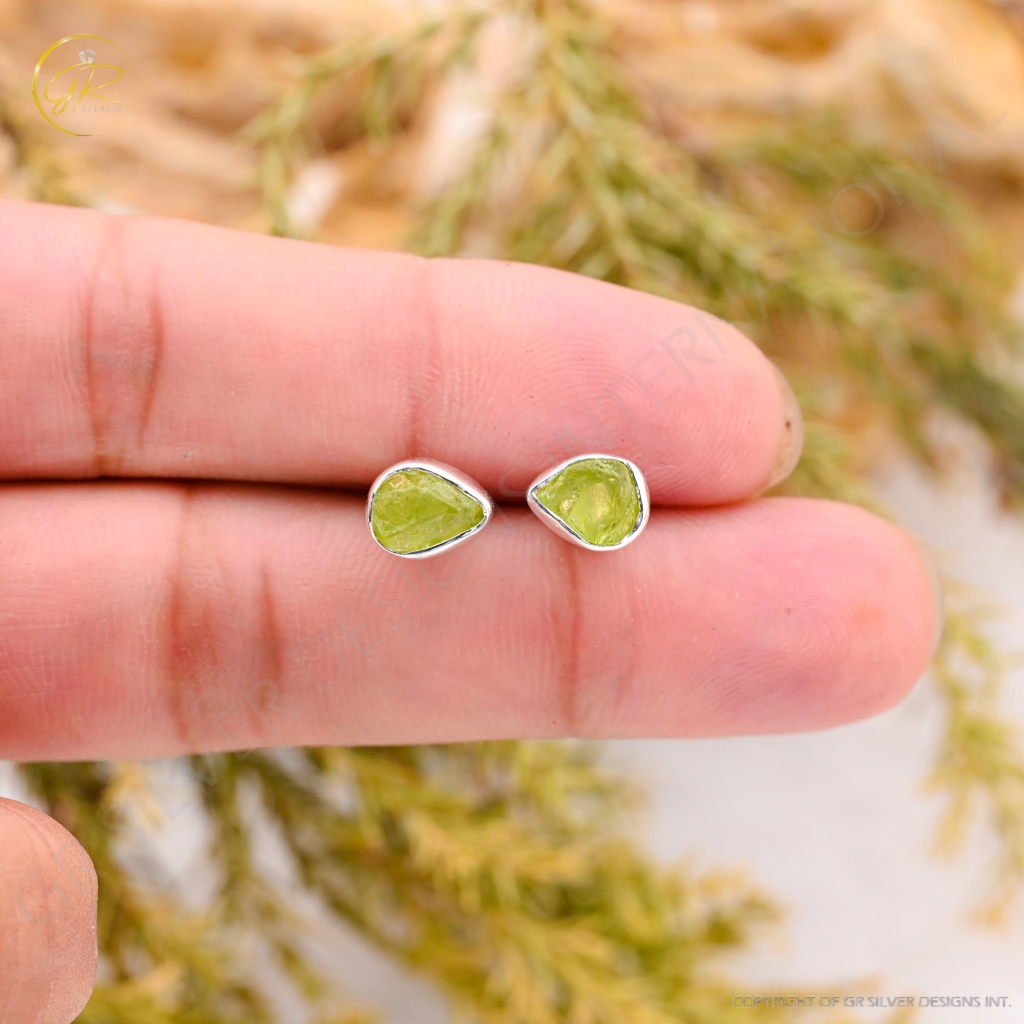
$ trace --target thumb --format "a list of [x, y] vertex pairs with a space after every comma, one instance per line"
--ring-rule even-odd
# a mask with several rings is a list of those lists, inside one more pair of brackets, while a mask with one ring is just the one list
[[62, 826], [36, 809], [0, 797], [0, 1024], [70, 1024], [84, 1007], [94, 986], [97, 963], [97, 883], [95, 869], [82, 847]]

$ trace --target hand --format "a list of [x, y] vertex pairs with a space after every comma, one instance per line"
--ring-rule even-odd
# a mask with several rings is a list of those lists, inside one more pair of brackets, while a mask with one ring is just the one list
[[[802, 443], [799, 411], [776, 371], [751, 342], [721, 321], [666, 300], [535, 267], [482, 261], [433, 261], [244, 235], [205, 226], [4, 202], [0, 206], [0, 638], [0, 756], [22, 760], [154, 757], [261, 745], [428, 743], [502, 737], [692, 736], [819, 729], [878, 712], [896, 703], [927, 667], [939, 611], [929, 571], [909, 536], [860, 509], [829, 502], [752, 498], [793, 469]], [[520, 497], [533, 476], [569, 455], [596, 448], [629, 457], [648, 475], [654, 512], [647, 532], [626, 550], [607, 555], [580, 551], [554, 536], [515, 499], [477, 539], [430, 562], [406, 562], [376, 548], [364, 522], [365, 489], [382, 468], [415, 454], [448, 462], [476, 478], [499, 501]], [[55, 823], [27, 807], [0, 802], [0, 1021], [70, 1021], [87, 997], [95, 966], [95, 878], [84, 854]], [[27, 886], [45, 905], [47, 886], [77, 873], [81, 886], [61, 885], [61, 923], [20, 912]]]

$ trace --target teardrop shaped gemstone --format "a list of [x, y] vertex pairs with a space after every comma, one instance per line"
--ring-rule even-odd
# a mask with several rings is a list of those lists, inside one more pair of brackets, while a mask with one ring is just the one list
[[615, 546], [632, 533], [641, 515], [641, 500], [637, 482], [627, 464], [612, 457], [578, 459], [532, 491], [537, 501], [587, 543], [604, 547]]
[[424, 469], [410, 468], [393, 472], [380, 484], [373, 497], [369, 522], [374, 536], [383, 547], [396, 554], [409, 554], [425, 551], [461, 536], [480, 524], [485, 519], [485, 510], [480, 501], [447, 479]]

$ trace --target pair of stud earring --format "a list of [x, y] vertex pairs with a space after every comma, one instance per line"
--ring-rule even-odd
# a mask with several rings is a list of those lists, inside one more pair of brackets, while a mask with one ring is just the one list
[[[428, 459], [403, 461], [384, 471], [372, 484], [367, 501], [367, 520], [371, 534], [378, 545], [393, 554], [408, 558], [422, 558], [436, 555], [466, 541], [485, 527], [493, 514], [493, 502], [481, 486], [461, 472], [445, 464]], [[568, 459], [538, 476], [527, 490], [528, 505], [542, 522], [569, 542], [593, 551], [615, 551], [634, 541], [646, 525], [650, 511], [648, 486], [639, 468], [630, 461], [609, 455], [589, 454]]]

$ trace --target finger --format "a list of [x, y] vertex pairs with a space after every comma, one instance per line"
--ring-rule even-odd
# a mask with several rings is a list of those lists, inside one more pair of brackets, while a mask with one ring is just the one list
[[792, 469], [800, 448], [799, 411], [771, 365], [750, 341], [723, 322], [676, 303], [564, 273], [529, 266], [476, 260], [435, 261], [246, 235], [194, 224], [3, 201], [0, 220], [0, 477], [160, 476], [365, 485], [396, 460], [426, 455], [458, 465], [500, 498], [520, 494], [535, 475], [569, 455], [600, 450], [629, 457], [647, 474], [656, 503], [724, 503], [754, 494]]
[[718, 510], [661, 512], [638, 543], [611, 556], [567, 546], [518, 507], [503, 515], [470, 543], [432, 560], [409, 562], [386, 554], [368, 540], [361, 501], [335, 494], [240, 486], [114, 484], [11, 486], [0, 493], [0, 757], [23, 759], [160, 756], [182, 752], [284, 744], [434, 742], [529, 736], [688, 736], [815, 729], [872, 714], [898, 701], [929, 661], [934, 606], [927, 573], [912, 541], [891, 525], [851, 506], [794, 499], [767, 500]]
[[33, 808], [0, 797], [0, 957], [0, 1023], [7, 1024], [68, 1024], [76, 1018], [91, 994], [97, 967], [96, 922], [97, 883], [95, 871], [84, 850], [62, 826]]

